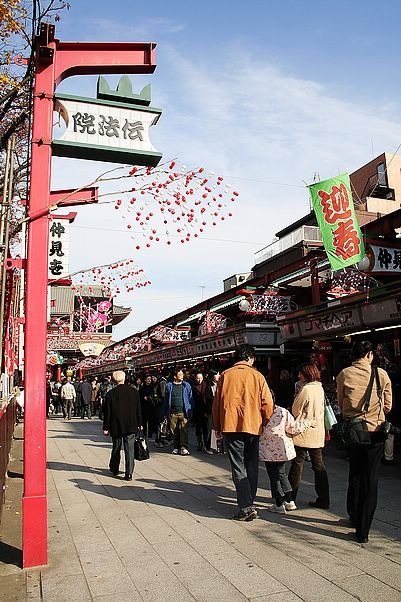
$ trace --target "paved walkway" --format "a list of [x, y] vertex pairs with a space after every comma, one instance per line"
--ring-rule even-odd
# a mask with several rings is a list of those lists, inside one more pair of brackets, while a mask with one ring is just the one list
[[134, 479], [131, 483], [111, 477], [107, 469], [111, 442], [102, 435], [100, 422], [76, 419], [69, 422], [56, 418], [48, 420], [49, 567], [41, 571], [30, 571], [27, 575], [27, 599], [51, 601], [168, 601], [177, 602], [218, 600], [268, 602], [375, 600], [401, 601], [401, 467], [383, 467], [378, 513], [370, 543], [363, 546], [350, 541], [343, 513], [347, 464], [340, 453], [329, 449], [327, 455], [333, 502], [331, 511], [320, 511], [304, 506], [313, 497], [313, 476], [309, 466], [305, 472], [298, 511], [284, 515], [273, 515], [264, 509], [270, 501], [267, 478], [263, 467], [257, 503], [262, 518], [250, 523], [238, 523], [228, 519], [236, 509], [227, 457], [223, 456], [206, 456], [195, 452], [188, 457], [172, 456], [170, 448], [159, 450], [151, 446], [152, 458], [136, 465]]

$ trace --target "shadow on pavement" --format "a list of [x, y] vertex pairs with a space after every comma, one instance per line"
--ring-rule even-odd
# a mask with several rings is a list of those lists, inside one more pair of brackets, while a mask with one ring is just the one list
[[0, 540], [0, 559], [2, 564], [9, 565], [14, 565], [19, 568], [22, 568], [22, 550], [14, 546]]

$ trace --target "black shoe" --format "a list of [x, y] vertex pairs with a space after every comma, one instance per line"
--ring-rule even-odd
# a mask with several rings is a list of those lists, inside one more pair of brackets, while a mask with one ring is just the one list
[[360, 535], [356, 533], [352, 535], [354, 536], [354, 538], [357, 542], [361, 544], [368, 543], [369, 541], [368, 537], [365, 537]]
[[247, 511], [241, 510], [237, 513], [232, 516], [233, 520], [240, 521], [244, 521], [248, 522], [258, 518], [258, 514], [255, 508], [250, 509], [252, 510]]
[[118, 477], [119, 473], [119, 471], [116, 472], [110, 471], [113, 477]]
[[132, 474], [125, 474], [124, 479], [126, 481], [132, 481]]
[[325, 509], [325, 510], [329, 509], [329, 505], [327, 504], [323, 504], [319, 502], [317, 500], [315, 501], [311, 501], [308, 503], [310, 507], [321, 509]]

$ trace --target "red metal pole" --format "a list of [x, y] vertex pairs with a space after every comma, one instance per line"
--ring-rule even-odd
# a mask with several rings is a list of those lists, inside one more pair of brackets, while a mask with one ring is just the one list
[[[46, 486], [46, 397], [45, 393], [46, 361], [47, 303], [48, 267], [47, 262], [48, 246], [48, 215], [44, 214], [28, 224], [28, 244], [26, 282], [25, 382], [24, 455], [23, 535], [23, 568], [47, 564], [47, 509]], [[37, 60], [34, 90], [32, 144], [29, 204], [29, 214], [34, 214], [49, 206], [50, 178], [51, 174], [51, 152], [54, 76], [53, 62], [44, 66], [40, 64], [37, 54]]]
[[45, 393], [46, 365], [47, 302], [48, 268], [48, 209], [51, 204], [50, 192], [52, 123], [54, 90], [57, 83], [67, 77], [77, 74], [114, 73], [152, 73], [155, 68], [155, 43], [104, 44], [98, 43], [64, 43], [54, 40], [54, 27], [42, 23], [35, 54], [35, 75], [29, 207], [28, 246], [26, 290], [25, 371], [25, 387], [26, 393], [24, 427], [24, 464], [23, 527], [23, 568], [47, 564], [47, 509], [46, 486], [46, 397]]

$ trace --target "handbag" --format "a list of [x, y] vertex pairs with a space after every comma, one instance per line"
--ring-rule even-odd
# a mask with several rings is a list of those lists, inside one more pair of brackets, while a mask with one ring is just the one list
[[326, 431], [330, 431], [333, 427], [333, 426], [337, 424], [337, 420], [332, 407], [327, 398], [325, 394], [324, 416], [324, 423], [325, 429]]
[[336, 428], [336, 435], [345, 448], [350, 448], [358, 446], [369, 446], [372, 442], [371, 433], [368, 429], [367, 421], [363, 417], [368, 411], [370, 403], [374, 380], [376, 379], [379, 399], [381, 400], [382, 391], [378, 374], [378, 371], [376, 367], [372, 367], [370, 380], [365, 395], [365, 401], [362, 408], [363, 415], [344, 419]]
[[134, 459], [140, 461], [149, 459], [150, 457], [149, 449], [144, 435], [141, 429], [135, 439], [134, 446]]

